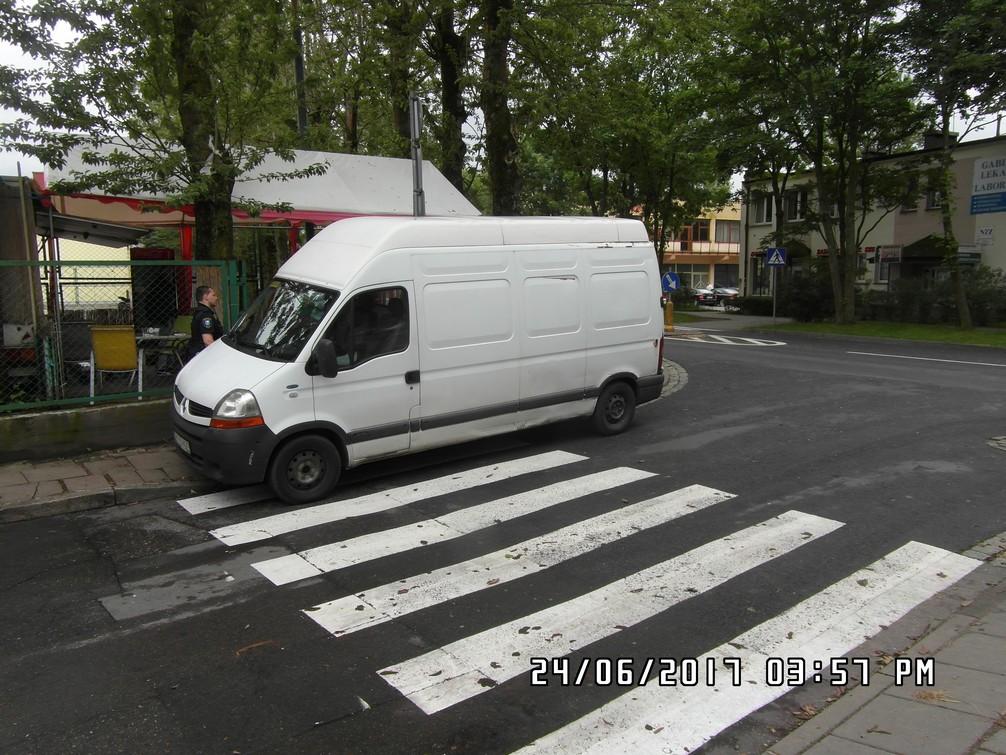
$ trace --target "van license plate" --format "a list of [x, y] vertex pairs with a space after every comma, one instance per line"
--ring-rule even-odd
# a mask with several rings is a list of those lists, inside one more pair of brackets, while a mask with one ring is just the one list
[[176, 443], [181, 450], [188, 455], [191, 455], [191, 448], [189, 442], [178, 433], [176, 431], [174, 434], [174, 439]]

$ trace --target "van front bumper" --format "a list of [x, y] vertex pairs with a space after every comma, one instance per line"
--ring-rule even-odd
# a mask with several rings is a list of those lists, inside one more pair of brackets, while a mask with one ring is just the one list
[[185, 458], [200, 472], [211, 479], [231, 485], [260, 484], [265, 478], [269, 460], [278, 442], [277, 436], [265, 426], [231, 429], [218, 429], [193, 423], [180, 416], [174, 404], [171, 409], [175, 443]]

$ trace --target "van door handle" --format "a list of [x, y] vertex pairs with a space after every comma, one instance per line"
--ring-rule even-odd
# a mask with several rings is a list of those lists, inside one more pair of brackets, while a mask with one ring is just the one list
[[407, 384], [418, 384], [420, 381], [420, 370], [413, 370], [405, 373], [404, 377]]

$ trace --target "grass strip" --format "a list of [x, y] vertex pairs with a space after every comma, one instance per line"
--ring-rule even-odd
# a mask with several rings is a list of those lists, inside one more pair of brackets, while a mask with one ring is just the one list
[[975, 328], [971, 330], [963, 330], [955, 326], [875, 321], [863, 321], [852, 324], [818, 323], [794, 323], [780, 324], [772, 327], [773, 331], [806, 333], [810, 334], [855, 336], [935, 342], [1002, 348], [1006, 348], [1006, 328]]

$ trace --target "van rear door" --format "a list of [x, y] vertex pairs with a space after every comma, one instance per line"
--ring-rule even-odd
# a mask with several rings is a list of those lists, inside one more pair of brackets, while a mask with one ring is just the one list
[[534, 412], [532, 417], [561, 416], [565, 404], [583, 399], [585, 382], [587, 337], [584, 322], [586, 311], [583, 288], [584, 284], [579, 275], [578, 252], [574, 249], [520, 251], [516, 254], [522, 275], [521, 288], [521, 348], [520, 405], [522, 410]]

